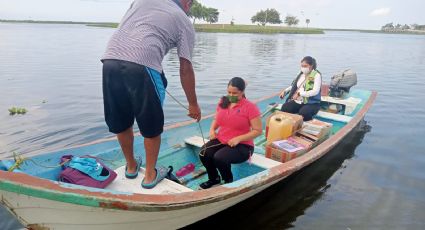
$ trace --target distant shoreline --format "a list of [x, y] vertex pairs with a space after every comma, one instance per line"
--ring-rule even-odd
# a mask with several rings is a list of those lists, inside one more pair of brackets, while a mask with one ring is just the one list
[[[312, 28], [282, 27], [280, 26], [270, 26], [248, 25], [234, 25], [234, 26], [227, 24], [195, 24], [194, 27], [197, 32], [203, 32], [226, 33], [250, 33], [273, 34], [281, 33], [292, 34], [322, 34], [324, 33], [322, 29]], [[112, 28], [116, 28], [118, 25], [118, 23], [106, 22], [84, 22], [62, 21], [47, 21], [25, 20], [0, 20], [0, 22], [9, 23], [24, 23], [47, 24], [76, 24], [90, 26], [95, 27]]]
[[[216, 24], [195, 24], [194, 27], [197, 32], [224, 33], [246, 33], [269, 34], [322, 34], [326, 31], [345, 31], [367, 33], [392, 34], [424, 35], [425, 35], [425, 31], [409, 31], [393, 32], [389, 32], [378, 30], [349, 29], [311, 28], [276, 26], [245, 25]], [[63, 21], [49, 21], [27, 20], [0, 20], [0, 23], [23, 23], [46, 24], [67, 24], [84, 25], [93, 27], [112, 28], [118, 28], [118, 23], [108, 22], [85, 22]]]
[[[325, 32], [321, 29], [313, 28], [300, 28], [292, 27], [270, 26], [246, 25], [240, 25], [218, 24], [195, 24], [194, 27], [197, 32], [222, 33], [246, 33], [269, 34], [277, 34], [281, 33], [286, 34], [322, 34]], [[118, 23], [91, 23], [86, 25], [88, 26], [114, 28], [118, 27]]]
[[103, 24], [114, 24], [112, 23], [105, 23], [87, 22], [83, 22], [65, 21], [48, 21], [30, 20], [1, 20], [0, 18], [0, 23], [25, 23], [44, 24], [77, 24], [84, 25]]
[[425, 31], [409, 31], [391, 32], [379, 30], [374, 30], [356, 29], [329, 29], [327, 28], [322, 30], [327, 31], [344, 31], [353, 32], [370, 33], [388, 34], [400, 34], [417, 35], [425, 35]]

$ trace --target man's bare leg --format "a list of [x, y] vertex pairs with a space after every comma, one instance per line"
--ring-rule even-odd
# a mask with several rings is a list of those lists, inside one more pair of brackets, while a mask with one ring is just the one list
[[144, 142], [146, 155], [146, 168], [144, 181], [143, 183], [147, 184], [151, 183], [155, 180], [156, 176], [156, 172], [155, 168], [158, 157], [161, 141], [161, 137], [159, 134], [159, 136], [152, 138], [144, 138]]
[[118, 134], [117, 135], [118, 140], [125, 157], [127, 164], [127, 172], [130, 173], [134, 173], [136, 172], [137, 164], [134, 157], [134, 151], [133, 147], [134, 139], [133, 129], [131, 126], [130, 128]]

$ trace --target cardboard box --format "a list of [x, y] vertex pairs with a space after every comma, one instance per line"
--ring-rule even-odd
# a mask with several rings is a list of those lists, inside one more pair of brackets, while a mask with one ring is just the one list
[[306, 133], [302, 132], [302, 130], [299, 131], [294, 134], [295, 139], [296, 138], [299, 138], [309, 143], [311, 143], [311, 145], [310, 149], [315, 147], [327, 139], [330, 135], [330, 133], [319, 138], [319, 137]]
[[266, 145], [266, 148], [265, 157], [270, 159], [284, 163], [294, 159], [302, 155], [308, 151], [309, 150], [305, 149], [291, 153], [287, 152], [288, 151], [281, 150], [273, 146], [273, 144], [268, 144], [270, 145]]
[[306, 148], [304, 149], [310, 150], [314, 143], [314, 141], [310, 139], [305, 138], [298, 136], [295, 135], [289, 138], [288, 139], [288, 140], [296, 142], [300, 144]]
[[318, 135], [313, 135], [305, 132], [304, 133], [302, 129], [294, 133], [294, 135], [285, 140], [289, 142], [294, 142], [301, 145], [305, 147], [301, 150], [293, 152], [286, 151], [277, 147], [272, 143], [266, 145], [266, 149], [265, 156], [268, 158], [284, 163], [294, 159], [306, 153], [324, 141], [330, 136], [330, 132], [332, 127], [332, 124], [317, 120], [312, 122], [312, 124], [320, 126], [321, 130]]
[[299, 143], [295, 140], [291, 138], [286, 139], [288, 140], [284, 140], [276, 141], [272, 142], [272, 146], [277, 149], [282, 150], [286, 152], [292, 153], [300, 151], [307, 149], [306, 148], [303, 144]]
[[301, 130], [297, 132], [294, 134], [294, 138], [295, 137], [301, 138], [305, 140], [313, 143], [313, 144], [319, 140], [320, 139], [316, 136], [306, 133]]
[[333, 125], [330, 123], [324, 122], [316, 119], [312, 119], [314, 120], [308, 121], [303, 123], [303, 126], [301, 130], [299, 131], [305, 134], [309, 134], [313, 136], [317, 137], [317, 139], [321, 139], [321, 138], [329, 136]]

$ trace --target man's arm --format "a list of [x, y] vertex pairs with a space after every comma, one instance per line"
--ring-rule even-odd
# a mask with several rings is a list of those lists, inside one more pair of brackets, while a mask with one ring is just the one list
[[183, 88], [187, 98], [189, 105], [189, 112], [188, 116], [198, 121], [200, 121], [201, 117], [201, 111], [198, 104], [197, 99], [195, 87], [195, 76], [193, 68], [191, 62], [184, 58], [180, 58], [180, 76], [181, 84]]

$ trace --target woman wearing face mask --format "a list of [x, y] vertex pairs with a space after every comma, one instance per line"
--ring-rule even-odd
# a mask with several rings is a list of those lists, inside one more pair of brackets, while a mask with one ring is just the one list
[[208, 176], [208, 181], [201, 183], [199, 187], [206, 189], [221, 183], [221, 179], [218, 173], [219, 172], [225, 183], [229, 183], [233, 182], [233, 176], [231, 170], [231, 164], [235, 164], [242, 163], [248, 160], [252, 154], [254, 149], [254, 144], [253, 139], [262, 134], [261, 114], [256, 105], [246, 99], [244, 94], [246, 83], [242, 78], [236, 77], [230, 80], [227, 90], [228, 95], [223, 97], [218, 104], [216, 111], [216, 115], [211, 125], [210, 132], [210, 141], [201, 148], [200, 157], [201, 161], [207, 170]]
[[284, 103], [280, 111], [291, 113], [298, 114], [302, 116], [304, 121], [310, 121], [314, 115], [316, 115], [320, 108], [322, 79], [320, 73], [317, 69], [317, 64], [315, 59], [309, 56], [307, 56], [302, 59], [301, 64], [301, 71], [293, 82], [291, 86], [281, 92], [280, 97], [283, 99], [288, 93], [289, 95], [285, 104]]

